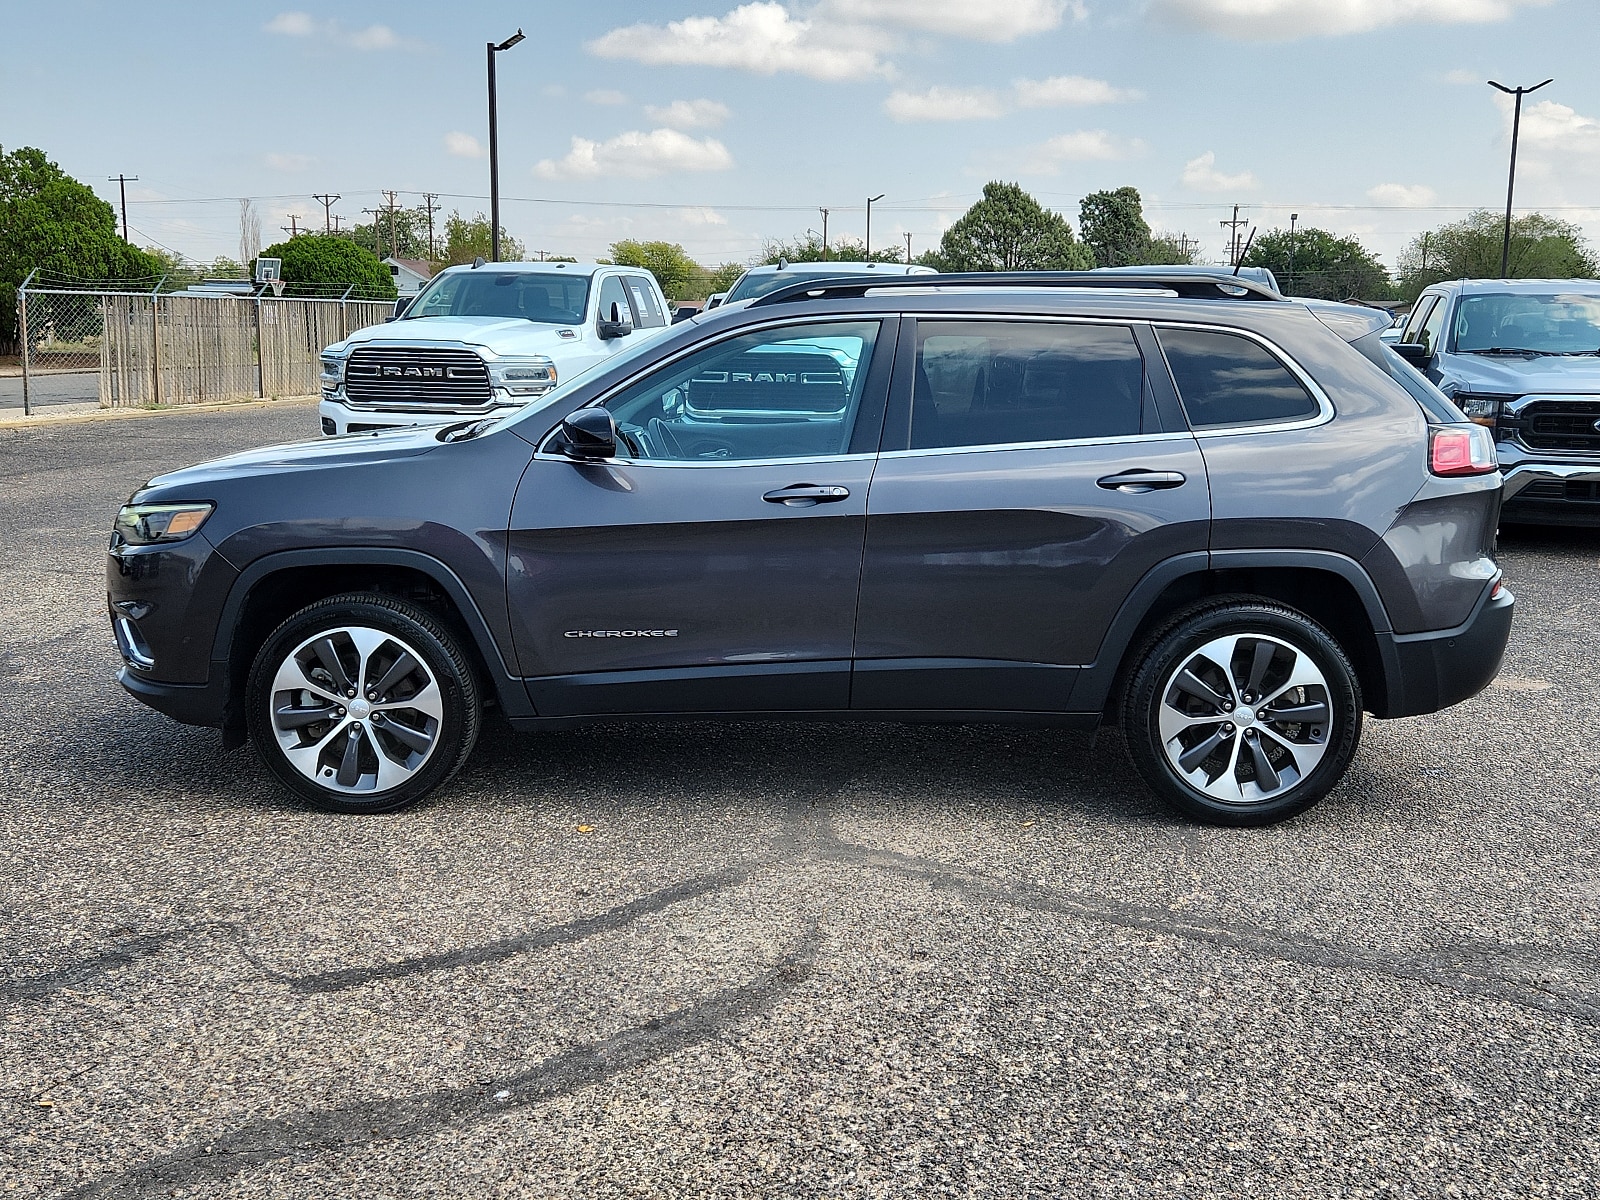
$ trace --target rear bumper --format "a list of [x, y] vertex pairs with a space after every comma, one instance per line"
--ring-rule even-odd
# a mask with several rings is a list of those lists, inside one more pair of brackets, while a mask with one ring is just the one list
[[1382, 634], [1389, 684], [1386, 710], [1375, 715], [1389, 718], [1432, 713], [1467, 699], [1484, 689], [1498, 673], [1512, 625], [1516, 598], [1506, 588], [1496, 597], [1483, 599], [1466, 622], [1450, 630], [1408, 635]]
[[1526, 461], [1513, 465], [1503, 465], [1504, 477], [1502, 520], [1508, 523], [1559, 524], [1566, 525], [1600, 525], [1600, 464], [1580, 464]]
[[178, 684], [148, 679], [125, 667], [118, 672], [118, 682], [132, 695], [150, 707], [182, 723], [221, 729], [227, 724], [229, 695], [223, 672], [213, 670], [211, 682], [200, 684]]

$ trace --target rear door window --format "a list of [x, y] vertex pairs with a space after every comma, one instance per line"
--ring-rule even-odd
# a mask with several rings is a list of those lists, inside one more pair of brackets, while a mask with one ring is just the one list
[[918, 321], [915, 377], [912, 396], [911, 449], [1022, 444], [1136, 436], [1140, 431], [1143, 398], [1143, 361], [1132, 330], [1128, 326], [1016, 321], [934, 321]]
[[1260, 343], [1240, 335], [1218, 331], [1158, 327], [1158, 336], [1191, 425], [1195, 429], [1291, 422], [1315, 417], [1320, 410], [1315, 398], [1295, 374]]

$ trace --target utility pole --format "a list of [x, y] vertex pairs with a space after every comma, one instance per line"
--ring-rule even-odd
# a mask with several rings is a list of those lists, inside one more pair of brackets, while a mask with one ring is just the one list
[[387, 210], [389, 217], [391, 240], [391, 257], [397, 257], [397, 218], [398, 206], [396, 201], [397, 191], [383, 191], [388, 200]]
[[338, 214], [332, 215], [332, 232], [335, 234], [340, 234], [344, 232], [341, 227], [342, 217]]
[[424, 193], [424, 203], [422, 207], [426, 210], [428, 225], [428, 256], [431, 263], [437, 256], [435, 247], [434, 228], [434, 215], [440, 208], [437, 194]]
[[1198, 242], [1194, 239], [1190, 239], [1184, 231], [1179, 233], [1179, 250], [1185, 261], [1189, 261], [1193, 253], [1198, 250]]
[[291, 238], [298, 236], [301, 232], [298, 228], [298, 221], [303, 218], [299, 214], [287, 214], [292, 226], [279, 228], [289, 234]]
[[911, 265], [912, 259], [912, 242], [913, 234], [907, 231], [904, 236], [906, 243], [906, 265]]
[[870, 237], [871, 233], [871, 208], [872, 204], [883, 199], [885, 194], [880, 194], [873, 197], [868, 197], [866, 201], [866, 211], [865, 234], [864, 257], [866, 261], [871, 261]]
[[825, 262], [828, 258], [828, 229], [829, 209], [822, 206], [819, 210], [822, 216], [822, 258]]
[[338, 194], [313, 194], [313, 199], [322, 204], [325, 210], [325, 233], [332, 233], [331, 206], [342, 197]]
[[129, 177], [119, 173], [117, 177], [108, 177], [108, 181], [114, 181], [119, 183], [119, 187], [121, 202], [122, 232], [124, 241], [128, 243], [128, 225], [126, 207], [126, 194], [125, 183], [131, 181], [138, 181], [138, 176]]
[[1237, 266], [1241, 257], [1239, 232], [1249, 221], [1239, 218], [1240, 205], [1236, 204], [1232, 206], [1233, 220], [1218, 222], [1222, 227], [1229, 230], [1229, 265]]
[[1551, 83], [1554, 79], [1548, 79], [1532, 87], [1521, 87], [1511, 88], [1492, 80], [1487, 81], [1491, 87], [1515, 97], [1514, 119], [1511, 144], [1507, 199], [1500, 275], [1502, 279], [1508, 278], [1509, 247], [1510, 243], [1516, 160], [1520, 123], [1520, 114], [1523, 96], [1536, 91]]
[[381, 255], [381, 232], [378, 218], [385, 211], [380, 208], [368, 208], [360, 210], [364, 215], [368, 215], [371, 219], [371, 225], [373, 238], [372, 249], [375, 255]]

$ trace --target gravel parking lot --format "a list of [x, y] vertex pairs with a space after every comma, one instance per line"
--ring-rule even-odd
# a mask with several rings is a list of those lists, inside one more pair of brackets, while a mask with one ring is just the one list
[[1171, 819], [1137, 783], [1114, 733], [1091, 745], [1047, 730], [857, 725], [608, 725], [555, 734], [488, 733], [468, 769], [431, 803], [390, 817], [341, 818], [302, 811], [276, 790], [248, 751], [225, 755], [218, 734], [175, 725], [122, 694], [103, 606], [103, 553], [112, 512], [133, 486], [159, 469], [314, 430], [311, 405], [0, 432], [0, 478], [16, 536], [0, 639], [0, 1013], [0, 1189], [28, 1196], [1420, 1196], [1593, 1195], [1600, 1186], [1600, 796], [1600, 662], [1592, 652], [1600, 536], [1580, 531], [1506, 534], [1502, 558], [1521, 605], [1503, 676], [1483, 697], [1434, 717], [1371, 725], [1346, 784], [1298, 822], [1264, 831], [1196, 828]]

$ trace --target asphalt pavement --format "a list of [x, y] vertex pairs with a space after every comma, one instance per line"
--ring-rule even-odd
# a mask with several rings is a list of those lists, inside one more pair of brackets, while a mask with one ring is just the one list
[[104, 545], [114, 508], [150, 473], [235, 449], [313, 433], [312, 405], [0, 431], [0, 465], [13, 539], [0, 656], [0, 1190], [29, 1197], [1594, 1196], [1600, 1189], [1600, 788], [1600, 664], [1592, 651], [1600, 535], [1578, 531], [1504, 535], [1503, 560], [1520, 607], [1502, 678], [1481, 697], [1434, 717], [1370, 723], [1347, 782], [1303, 818], [1269, 830], [1218, 830], [1176, 821], [1137, 782], [1115, 734], [1087, 743], [1048, 730], [924, 726], [670, 723], [517, 735], [492, 727], [458, 780], [422, 806], [386, 817], [334, 817], [297, 808], [246, 751], [223, 753], [217, 733], [178, 726], [121, 694], [104, 607]]

